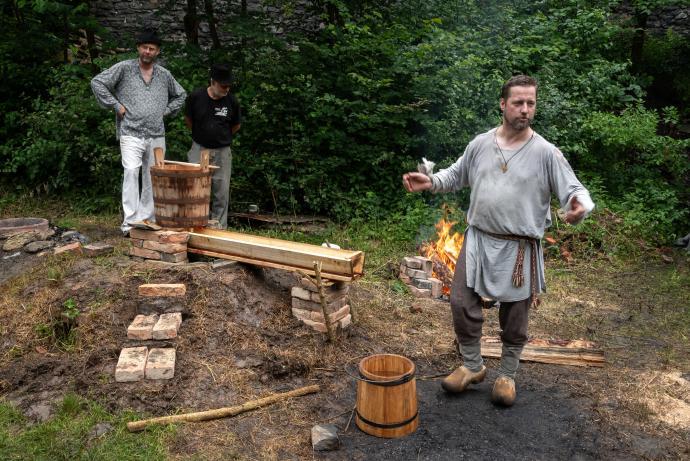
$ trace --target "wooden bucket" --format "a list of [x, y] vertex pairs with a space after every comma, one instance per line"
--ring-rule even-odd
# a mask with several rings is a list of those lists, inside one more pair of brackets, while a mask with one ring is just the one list
[[153, 190], [155, 219], [157, 224], [164, 227], [203, 227], [208, 224], [210, 203], [212, 170], [208, 168], [202, 168], [200, 164], [167, 161], [162, 165], [151, 167], [151, 174]]
[[360, 361], [359, 366], [360, 377], [357, 386], [356, 423], [359, 428], [366, 433], [379, 437], [390, 438], [398, 438], [409, 434], [415, 431], [419, 424], [416, 392], [415, 371], [415, 366], [412, 361], [403, 356], [391, 354], [380, 354], [367, 357]]

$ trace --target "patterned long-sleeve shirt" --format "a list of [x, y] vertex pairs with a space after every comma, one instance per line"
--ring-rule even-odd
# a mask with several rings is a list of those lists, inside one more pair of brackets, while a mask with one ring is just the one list
[[[116, 116], [116, 134], [118, 139], [122, 136], [132, 136], [140, 138], [147, 138], [160, 137], [165, 136], [164, 117], [176, 113], [184, 104], [186, 93], [184, 89], [164, 67], [154, 64], [152, 78], [148, 83], [144, 81], [139, 66], [138, 58], [120, 62], [102, 72], [92, 79], [91, 84], [92, 90], [99, 104], [105, 108], [114, 109]], [[125, 116], [121, 119], [118, 114], [123, 105], [126, 110]]]

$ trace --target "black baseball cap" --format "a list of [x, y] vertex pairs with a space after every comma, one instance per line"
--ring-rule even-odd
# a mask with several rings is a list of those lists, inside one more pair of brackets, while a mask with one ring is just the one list
[[139, 33], [136, 38], [136, 45], [147, 44], [152, 44], [156, 45], [160, 47], [162, 42], [160, 37], [158, 36], [156, 31], [152, 29], [145, 29]]

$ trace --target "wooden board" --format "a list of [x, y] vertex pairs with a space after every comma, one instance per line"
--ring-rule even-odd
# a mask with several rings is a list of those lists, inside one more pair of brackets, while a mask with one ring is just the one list
[[363, 275], [364, 259], [364, 252], [358, 251], [335, 249], [314, 245], [208, 228], [195, 228], [189, 235], [188, 252], [235, 260], [267, 267], [273, 267], [294, 271], [298, 270], [313, 274], [314, 261], [320, 261], [322, 265], [321, 271], [326, 279], [350, 281]]
[[[603, 352], [592, 343], [588, 341], [578, 340], [563, 341], [551, 340], [531, 339], [524, 348], [521, 357], [522, 361], [579, 366], [587, 366], [604, 367], [605, 360]], [[481, 341], [481, 353], [483, 357], [500, 358], [502, 346], [500, 338], [496, 337], [483, 337]]]

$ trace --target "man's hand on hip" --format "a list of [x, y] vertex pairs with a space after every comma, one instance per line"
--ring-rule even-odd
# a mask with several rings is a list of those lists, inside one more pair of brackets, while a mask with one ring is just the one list
[[122, 105], [120, 105], [120, 108], [118, 112], [118, 115], [121, 119], [124, 118], [124, 117], [126, 113], [126, 108]]

